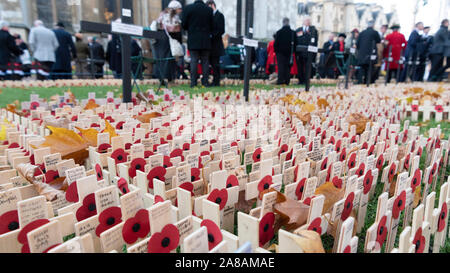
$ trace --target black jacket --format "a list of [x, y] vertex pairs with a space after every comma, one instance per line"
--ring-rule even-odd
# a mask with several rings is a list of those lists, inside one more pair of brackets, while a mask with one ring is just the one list
[[433, 45], [430, 51], [431, 54], [444, 54], [446, 49], [447, 44], [448, 46], [449, 35], [448, 28], [444, 26], [441, 26], [439, 30], [436, 33], [433, 40]]
[[425, 61], [428, 57], [430, 52], [430, 50], [433, 44], [433, 36], [424, 37], [422, 36], [417, 46], [417, 50], [421, 62]]
[[409, 40], [408, 38], [407, 46], [405, 52], [405, 56], [408, 60], [409, 57], [412, 57], [415, 61], [415, 59], [417, 55], [417, 46], [421, 39], [421, 37], [417, 30], [414, 30], [410, 35]]
[[373, 55], [376, 55], [376, 44], [380, 43], [381, 41], [380, 34], [372, 28], [367, 28], [366, 30], [362, 31], [358, 37], [357, 43], [356, 44], [358, 52], [357, 57], [357, 61], [359, 65], [365, 64], [369, 64], [370, 62], [371, 55], [373, 54], [373, 50], [375, 49], [375, 54]]
[[67, 71], [71, 71], [71, 60], [77, 58], [76, 49], [72, 37], [68, 32], [63, 29], [55, 29], [54, 32], [58, 41], [59, 45], [55, 52], [56, 61], [53, 66], [53, 70]]
[[[289, 27], [291, 26], [283, 26], [276, 34], [274, 45], [274, 47], [275, 53], [280, 54], [287, 56], [290, 56], [292, 51], [292, 46], [294, 46], [294, 53], [295, 51], [296, 41], [295, 36], [295, 32]], [[294, 44], [291, 43], [293, 42]]]
[[112, 36], [112, 40], [108, 43], [106, 56], [106, 60], [108, 61], [110, 69], [114, 71], [119, 74], [123, 73], [122, 72], [122, 53], [120, 36], [113, 34]]
[[[309, 26], [307, 32], [304, 31], [304, 27], [303, 26], [296, 29], [296, 39], [297, 45], [302, 45], [307, 46], [311, 45], [316, 46], [318, 45], [318, 32], [314, 26]], [[300, 53], [299, 54], [299, 55], [305, 58], [307, 57], [307, 53], [308, 52], [304, 51]]]
[[0, 31], [0, 65], [6, 65], [11, 61], [15, 59], [14, 55], [19, 56], [23, 53], [21, 49], [16, 45], [14, 37], [7, 31], [1, 30]]
[[225, 52], [223, 43], [222, 36], [225, 32], [225, 19], [223, 14], [217, 10], [215, 14], [213, 16], [213, 20], [212, 39], [211, 56], [220, 56], [218, 57], [225, 55]]
[[[93, 42], [90, 47], [92, 59], [99, 60], [99, 61], [102, 60], [104, 61], [105, 59], [105, 54], [103, 46], [99, 43], [97, 42]], [[96, 62], [96, 64], [101, 64], [100, 62]]]
[[187, 30], [188, 34], [188, 50], [211, 50], [211, 36], [213, 28], [213, 10], [206, 5], [202, 0], [198, 0], [193, 3], [186, 6], [183, 11], [182, 16], [182, 25], [183, 29]]

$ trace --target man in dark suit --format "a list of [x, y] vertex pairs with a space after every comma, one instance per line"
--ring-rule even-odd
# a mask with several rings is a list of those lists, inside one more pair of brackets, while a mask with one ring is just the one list
[[[303, 26], [299, 28], [295, 31], [296, 33], [296, 41], [297, 45], [310, 46], [308, 45], [317, 46], [318, 44], [318, 33], [315, 27], [311, 25], [311, 19], [308, 17], [306, 17], [303, 22]], [[296, 57], [298, 73], [299, 84], [305, 84], [306, 78], [306, 69], [308, 52], [299, 52], [301, 53], [296, 53]], [[316, 53], [312, 57], [314, 64], [316, 57]], [[311, 67], [312, 74], [311, 72], [311, 78], [315, 73]]]
[[0, 79], [4, 79], [4, 78], [8, 79], [7, 74], [2, 71], [7, 71], [6, 67], [14, 58], [14, 56], [18, 57], [23, 53], [21, 49], [16, 45], [15, 39], [9, 32], [9, 24], [5, 21], [0, 21]]
[[90, 54], [91, 54], [90, 58], [94, 60], [94, 65], [93, 69], [95, 74], [95, 78], [103, 78], [103, 67], [105, 59], [105, 52], [103, 46], [99, 43], [97, 42], [97, 38], [93, 36], [92, 41], [89, 45], [90, 49]]
[[445, 18], [441, 23], [440, 29], [436, 33], [433, 39], [433, 45], [430, 51], [430, 57], [432, 66], [429, 74], [428, 81], [441, 81], [442, 75], [445, 70], [443, 63], [446, 51], [449, 46], [449, 33], [448, 29], [449, 25], [449, 20]]
[[415, 81], [422, 81], [424, 80], [424, 76], [427, 60], [429, 56], [430, 50], [432, 46], [433, 42], [433, 36], [429, 35], [430, 27], [425, 27], [423, 31], [424, 31], [418, 44], [417, 47], [419, 62], [420, 62], [416, 69]]
[[196, 0], [195, 2], [186, 6], [183, 11], [182, 16], [182, 26], [188, 33], [188, 47], [191, 57], [191, 89], [197, 85], [197, 65], [200, 58], [202, 65], [202, 85], [208, 86], [209, 66], [209, 59], [211, 48], [211, 39], [214, 22], [213, 17], [213, 10], [209, 7], [201, 0]]
[[226, 54], [225, 53], [222, 36], [225, 32], [225, 20], [224, 16], [221, 12], [217, 10], [216, 3], [212, 0], [208, 0], [207, 4], [213, 11], [213, 19], [214, 21], [212, 33], [212, 39], [211, 43], [212, 43], [210, 55], [210, 62], [213, 72], [213, 81], [212, 86], [220, 86], [220, 77], [221, 79], [220, 70], [220, 57]]
[[290, 69], [293, 64], [293, 55], [295, 48], [296, 44], [295, 33], [290, 27], [290, 23], [288, 18], [283, 18], [283, 27], [276, 33], [274, 45], [274, 50], [276, 54], [277, 58], [278, 66], [278, 77], [277, 84], [284, 84], [289, 85], [290, 81]]
[[[405, 61], [406, 61], [404, 69], [401, 75], [400, 82], [405, 82], [407, 77], [409, 77], [412, 79], [414, 71], [413, 71], [416, 67], [415, 63], [417, 59], [418, 54], [417, 50], [417, 46], [420, 42], [421, 38], [421, 34], [418, 32], [421, 32], [424, 28], [423, 22], [419, 22], [415, 25], [416, 27], [410, 35], [408, 40], [407, 45], [405, 52]], [[412, 66], [408, 65], [409, 60], [413, 62]], [[406, 74], [409, 73], [409, 75]]]
[[76, 49], [72, 37], [64, 28], [64, 24], [62, 22], [58, 22], [54, 30], [53, 30], [55, 34], [59, 44], [59, 46], [56, 50], [55, 54], [56, 60], [52, 68], [52, 73], [60, 73], [60, 75], [52, 75], [53, 79], [72, 79], [72, 71], [71, 60], [77, 58]]
[[114, 77], [114, 78], [119, 79], [122, 77], [122, 58], [121, 56], [122, 48], [120, 36], [116, 34], [113, 34], [111, 40], [108, 42], [106, 55], [106, 59], [109, 65], [109, 68], [113, 71]]
[[[356, 45], [358, 50], [357, 59], [357, 63], [360, 67], [360, 70], [358, 72], [358, 84], [367, 83], [368, 81], [368, 75], [369, 67], [371, 63], [371, 56], [377, 56], [376, 54], [377, 44], [381, 42], [380, 36], [378, 32], [374, 30], [374, 21], [369, 21], [368, 26], [366, 30], [362, 31], [358, 37]], [[371, 83], [375, 83], [375, 72], [376, 71], [372, 70]], [[376, 63], [376, 60], [372, 60], [372, 65]]]

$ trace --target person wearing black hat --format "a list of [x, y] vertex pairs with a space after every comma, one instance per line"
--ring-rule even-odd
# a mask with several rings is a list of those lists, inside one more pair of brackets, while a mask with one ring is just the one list
[[75, 47], [71, 34], [65, 31], [63, 22], [58, 22], [55, 29], [53, 30], [55, 34], [59, 44], [59, 46], [56, 50], [55, 54], [56, 60], [52, 68], [52, 79], [72, 79], [72, 73], [71, 60], [77, 58], [76, 48]]
[[[402, 69], [403, 65], [400, 66], [399, 63], [401, 56], [402, 49], [404, 50], [406, 46], [406, 40], [403, 34], [399, 33], [400, 25], [394, 25], [390, 28], [394, 31], [385, 37], [385, 47], [383, 56], [386, 61], [389, 55], [389, 46], [391, 49], [391, 58], [392, 58], [389, 62], [389, 74], [387, 80], [389, 83], [393, 76], [397, 74]], [[387, 61], [384, 66], [387, 72]]]

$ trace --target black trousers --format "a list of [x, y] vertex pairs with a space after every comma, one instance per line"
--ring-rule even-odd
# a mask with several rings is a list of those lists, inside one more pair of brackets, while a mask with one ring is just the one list
[[[357, 73], [358, 84], [367, 84], [368, 80], [369, 66], [371, 65], [367, 64], [362, 64], [361, 63], [360, 68]], [[372, 67], [371, 84], [375, 83], [376, 69], [375, 67]]]
[[397, 77], [397, 73], [401, 70], [397, 69], [390, 69], [388, 74], [387, 77], [387, 82], [390, 83], [392, 79], [395, 79], [395, 81]]
[[305, 84], [306, 82], [306, 71], [307, 61], [307, 57], [305, 56], [296, 55], [297, 66], [298, 74], [299, 84]]
[[220, 56], [210, 56], [210, 61], [211, 67], [213, 71], [213, 85], [216, 86], [220, 86], [221, 73], [220, 64]]
[[[52, 66], [53, 66], [54, 62], [50, 62], [46, 61], [45, 62], [37, 60], [41, 65], [43, 71], [50, 74]], [[51, 75], [49, 76], [43, 75], [37, 71], [37, 79], [40, 80], [46, 80], [50, 79]]]
[[208, 83], [209, 71], [209, 54], [210, 54], [209, 50], [192, 50], [190, 51], [191, 59], [191, 87], [193, 87], [197, 85], [197, 81], [198, 77], [197, 72], [198, 71], [197, 66], [199, 60], [201, 60], [202, 68], [202, 85], [207, 87]]
[[443, 66], [444, 56], [441, 54], [431, 54], [430, 57], [431, 62], [431, 66], [430, 75], [429, 73], [428, 81], [439, 81], [439, 77], [440, 77], [439, 73]]
[[284, 84], [289, 85], [290, 83], [290, 69], [291, 67], [289, 62], [290, 60], [290, 56], [288, 55], [280, 54], [276, 54], [277, 58], [278, 66], [278, 77], [277, 84]]
[[424, 79], [424, 77], [426, 65], [425, 63], [420, 63], [420, 64], [416, 66], [415, 79], [415, 81], [423, 81]]

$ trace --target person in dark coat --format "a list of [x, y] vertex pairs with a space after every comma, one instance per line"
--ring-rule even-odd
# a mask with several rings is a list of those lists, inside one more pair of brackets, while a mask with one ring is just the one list
[[[318, 44], [318, 33], [317, 29], [313, 26], [311, 26], [311, 19], [308, 17], [306, 17], [303, 22], [303, 26], [299, 28], [295, 31], [296, 33], [296, 45], [310, 46], [308, 45], [317, 46]], [[297, 70], [298, 74], [299, 84], [305, 84], [306, 78], [306, 72], [307, 60], [308, 52], [301, 52], [296, 54]], [[316, 61], [317, 54], [312, 54], [312, 63]], [[311, 77], [316, 74], [311, 66]]]
[[95, 74], [95, 78], [100, 79], [98, 78], [103, 78], [103, 68], [105, 61], [105, 52], [103, 46], [99, 43], [97, 42], [97, 38], [93, 36], [92, 41], [89, 45], [90, 53], [90, 59], [95, 60], [93, 63], [93, 68], [89, 67], [89, 71], [90, 70], [92, 69], [94, 74]]
[[[357, 63], [360, 67], [360, 70], [358, 72], [358, 84], [367, 83], [368, 79], [368, 75], [369, 67], [371, 63], [371, 56], [374, 55], [376, 56], [376, 51], [377, 49], [376, 44], [380, 43], [381, 39], [379, 33], [374, 30], [374, 22], [369, 20], [367, 30], [362, 31], [358, 37], [356, 45], [358, 53], [357, 56]], [[372, 70], [371, 83], [374, 83], [375, 79], [374, 76], [376, 71]], [[372, 60], [372, 66], [376, 61], [377, 60]]]
[[417, 46], [418, 56], [419, 60], [419, 64], [416, 69], [415, 81], [423, 81], [424, 79], [425, 70], [427, 61], [429, 57], [430, 51], [433, 44], [433, 36], [429, 35], [430, 29], [430, 27], [425, 27], [423, 31], [423, 34]]
[[207, 4], [213, 11], [213, 26], [211, 43], [210, 62], [213, 72], [213, 81], [212, 86], [220, 86], [220, 77], [221, 79], [220, 70], [220, 57], [226, 54], [225, 53], [222, 36], [225, 32], [225, 20], [224, 16], [221, 12], [217, 10], [216, 3], [212, 0], [208, 0]]
[[7, 65], [17, 57], [23, 53], [21, 49], [16, 45], [15, 39], [9, 32], [9, 24], [5, 21], [0, 21], [0, 79], [7, 79], [5, 71], [7, 70]]
[[[142, 50], [136, 39], [132, 39], [131, 42], [131, 57], [135, 57], [142, 56]], [[142, 65], [139, 69], [139, 65], [138, 62], [132, 62], [131, 67], [132, 72], [136, 77], [138, 79], [143, 79], [142, 73], [143, 69]]]
[[121, 78], [122, 74], [122, 52], [120, 36], [113, 33], [112, 38], [109, 42], [108, 42], [106, 55], [106, 59], [109, 65], [109, 67], [113, 72], [115, 78], [117, 79]]
[[336, 51], [335, 45], [337, 45], [338, 44], [334, 41], [335, 37], [335, 36], [332, 32], [329, 36], [328, 41], [325, 42], [323, 46], [325, 73], [326, 77], [331, 79], [334, 78], [335, 74], [334, 75], [334, 70], [336, 67], [336, 58], [334, 54], [335, 49]]
[[[412, 32], [409, 37], [405, 51], [405, 66], [403, 70], [401, 75], [400, 82], [405, 82], [407, 77], [411, 77], [409, 78], [414, 80], [413, 75], [415, 72], [416, 67], [415, 63], [417, 60], [418, 53], [417, 50], [417, 46], [420, 42], [421, 38], [420, 32], [423, 31], [424, 26], [422, 22], [419, 22], [415, 25], [416, 27]], [[407, 64], [410, 60], [412, 63], [412, 65]]]
[[201, 0], [196, 0], [195, 2], [186, 6], [183, 11], [182, 16], [182, 26], [188, 33], [188, 39], [187, 43], [191, 58], [191, 88], [197, 86], [197, 65], [199, 60], [201, 60], [202, 66], [202, 85], [208, 86], [209, 66], [209, 58], [211, 47], [211, 39], [214, 22], [213, 14], [213, 10], [209, 7]]
[[87, 60], [90, 56], [90, 52], [88, 44], [83, 41], [83, 35], [80, 33], [76, 33], [75, 36], [76, 39], [75, 46], [77, 54], [77, 58], [75, 61], [76, 71], [76, 75], [78, 79], [87, 79], [88, 77], [88, 71]]
[[440, 81], [443, 73], [443, 63], [446, 51], [449, 45], [449, 33], [448, 28], [450, 20], [446, 19], [442, 21], [440, 28], [435, 35], [433, 39], [433, 45], [430, 51], [430, 57], [432, 66], [430, 72], [429, 76], [428, 81]]
[[59, 46], [56, 50], [55, 54], [56, 60], [52, 68], [53, 73], [62, 73], [62, 75], [55, 75], [53, 74], [52, 79], [72, 79], [72, 73], [71, 60], [77, 58], [76, 49], [72, 37], [64, 28], [64, 23], [60, 22], [56, 24], [56, 29], [53, 30], [55, 34], [59, 44]]
[[293, 64], [294, 52], [296, 44], [295, 33], [290, 27], [290, 23], [288, 18], [284, 18], [282, 22], [284, 26], [276, 33], [275, 38], [274, 49], [277, 57], [278, 69], [278, 77], [277, 84], [283, 84], [290, 85], [290, 69]]

